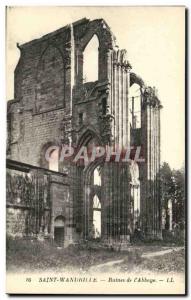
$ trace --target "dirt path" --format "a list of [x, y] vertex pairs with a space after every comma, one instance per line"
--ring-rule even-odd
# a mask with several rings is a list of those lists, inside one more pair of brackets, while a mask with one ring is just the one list
[[[180, 251], [181, 250], [185, 248], [183, 247], [178, 247], [174, 248], [166, 249], [164, 250], [144, 253], [140, 256], [144, 258], [149, 258], [153, 257], [162, 256], [169, 253], [174, 252]], [[106, 263], [104, 263], [97, 265], [92, 266], [89, 270], [89, 271], [94, 272], [100, 272], [107, 268], [115, 267], [115, 265], [122, 263], [123, 263], [124, 259], [119, 259], [121, 260], [113, 260]]]
[[182, 247], [176, 247], [178, 248], [174, 248], [158, 251], [154, 252], [150, 252], [143, 254], [142, 255], [143, 258], [149, 258], [159, 256], [165, 255], [165, 254], [182, 250], [183, 249], [185, 248]]
[[108, 267], [112, 267], [116, 264], [122, 263], [124, 260], [125, 259], [119, 259], [121, 260], [110, 261], [106, 263], [104, 263], [97, 265], [92, 266], [89, 270], [92, 271], [99, 271], [103, 268]]

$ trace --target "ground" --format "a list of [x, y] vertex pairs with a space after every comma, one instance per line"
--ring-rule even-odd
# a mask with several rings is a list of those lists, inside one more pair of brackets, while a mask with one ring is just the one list
[[30, 272], [38, 272], [50, 270], [56, 272], [68, 271], [91, 272], [124, 272], [122, 273], [145, 271], [154, 272], [183, 273], [185, 260], [184, 255], [184, 246], [168, 245], [155, 245], [151, 244], [145, 245], [135, 245], [129, 246], [128, 250], [122, 252], [118, 252], [107, 249], [104, 249], [94, 244], [89, 244], [77, 246], [71, 246], [65, 249], [56, 247], [47, 242], [43, 243], [39, 241], [23, 240], [18, 240], [8, 239], [7, 244], [7, 270], [10, 272], [26, 272], [30, 270]]

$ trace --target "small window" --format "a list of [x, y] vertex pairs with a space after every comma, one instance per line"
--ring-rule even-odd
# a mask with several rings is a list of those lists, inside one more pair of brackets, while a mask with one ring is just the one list
[[56, 149], [52, 151], [50, 155], [49, 162], [49, 170], [56, 171], [58, 172], [59, 170], [59, 149]]

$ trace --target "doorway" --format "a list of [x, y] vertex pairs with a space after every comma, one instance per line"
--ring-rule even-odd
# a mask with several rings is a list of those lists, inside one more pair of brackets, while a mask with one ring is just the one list
[[64, 227], [55, 227], [54, 230], [54, 239], [56, 244], [61, 247], [62, 246], [64, 245]]
[[64, 246], [65, 231], [64, 228], [64, 218], [63, 216], [59, 216], [55, 218], [54, 225], [54, 240], [57, 246], [61, 247]]

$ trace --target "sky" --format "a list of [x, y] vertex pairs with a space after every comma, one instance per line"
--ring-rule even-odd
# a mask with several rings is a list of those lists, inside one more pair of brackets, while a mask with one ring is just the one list
[[127, 50], [127, 56], [133, 68], [132, 71], [141, 76], [147, 86], [155, 86], [158, 90], [159, 97], [162, 103], [163, 107], [161, 111], [161, 161], [167, 161], [171, 167], [176, 169], [181, 168], [184, 164], [185, 138], [184, 134], [185, 112], [185, 69], [184, 71], [185, 57], [184, 12], [184, 7], [85, 7], [49, 7], [37, 7], [12, 7], [7, 9], [7, 68], [6, 72], [7, 84], [7, 100], [14, 98], [14, 71], [20, 55], [16, 43], [21, 44], [40, 37], [48, 33], [84, 17], [92, 20], [98, 18], [103, 18], [108, 24], [116, 37], [119, 48]]

